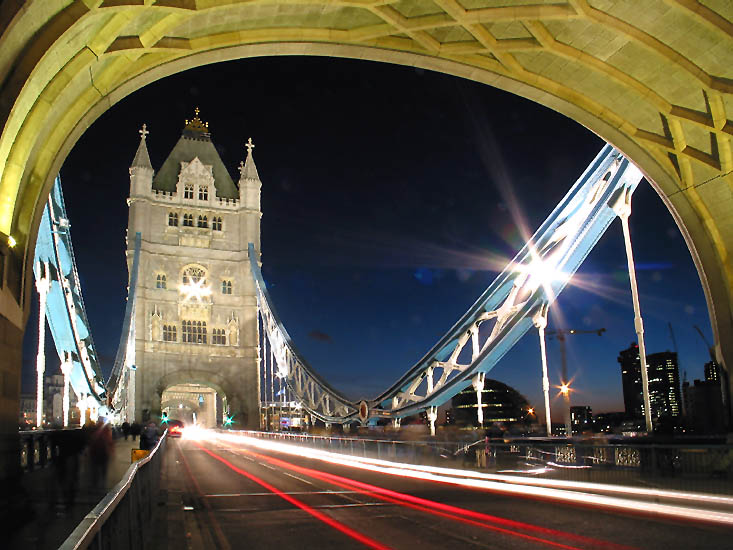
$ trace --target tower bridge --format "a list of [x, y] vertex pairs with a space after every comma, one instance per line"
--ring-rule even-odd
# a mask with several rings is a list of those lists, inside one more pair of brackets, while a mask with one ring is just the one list
[[[313, 417], [328, 423], [367, 423], [386, 418], [398, 425], [401, 418], [426, 410], [434, 434], [437, 407], [470, 385], [476, 390], [480, 425], [482, 412], [480, 400], [486, 374], [521, 337], [534, 326], [539, 332], [545, 372], [543, 383], [548, 431], [550, 435], [549, 387], [544, 356], [544, 332], [549, 308], [616, 216], [626, 225], [631, 211], [631, 197], [643, 174], [610, 144], [604, 147], [529, 241], [474, 304], [425, 356], [374, 399], [353, 402], [329, 385], [299, 353], [273, 308], [260, 269], [260, 178], [254, 162], [252, 139], [247, 140], [246, 160], [239, 165], [240, 179], [235, 185], [216, 150], [207, 125], [196, 110], [194, 119], [186, 120], [182, 135], [157, 172], [153, 169], [148, 151], [148, 131], [143, 124], [137, 149], [129, 169], [130, 183], [128, 238], [129, 296], [115, 365], [106, 386], [98, 382], [99, 370], [83, 306], [59, 181], [48, 204], [36, 250], [36, 270], [41, 306], [50, 322], [62, 362], [72, 364], [71, 383], [80, 402], [96, 401], [92, 408], [131, 422], [159, 418], [164, 412], [174, 418], [181, 415], [209, 426], [222, 425], [226, 413], [236, 413], [240, 424], [251, 429], [263, 426], [262, 404], [280, 396], [284, 402], [295, 402]], [[636, 326], [641, 349], [644, 345], [642, 320], [637, 310]], [[635, 305], [637, 300], [630, 249], [629, 254]], [[649, 411], [647, 385], [644, 380], [645, 400]], [[75, 336], [70, 341], [60, 326]], [[39, 350], [39, 374], [44, 364]]]
[[714, 332], [716, 357], [726, 370], [733, 361], [733, 225], [729, 224], [733, 203], [730, 111], [733, 73], [733, 12], [729, 3], [663, 0], [600, 3], [578, 0], [558, 3], [432, 0], [303, 2], [201, 2], [191, 1], [141, 2], [76, 0], [67, 2], [3, 2], [0, 8], [0, 116], [0, 224], [3, 271], [0, 308], [3, 335], [0, 401], [4, 436], [2, 443], [3, 471], [12, 470], [17, 450], [12, 435], [18, 403], [21, 340], [33, 288], [34, 247], [46, 199], [66, 155], [84, 130], [111, 105], [149, 82], [198, 65], [239, 58], [287, 54], [349, 57], [421, 67], [456, 75], [511, 91], [566, 114], [612, 143], [640, 168], [672, 213], [690, 249], [702, 283]]

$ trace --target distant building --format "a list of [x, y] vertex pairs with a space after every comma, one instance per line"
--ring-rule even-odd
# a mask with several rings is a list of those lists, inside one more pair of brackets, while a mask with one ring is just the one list
[[19, 425], [20, 429], [31, 429], [36, 426], [36, 393], [21, 393], [20, 398]]
[[704, 369], [705, 381], [712, 382], [717, 382], [719, 385], [721, 380], [720, 371], [720, 366], [716, 361], [712, 360], [704, 364]]
[[[490, 425], [494, 423], [518, 423], [527, 424], [535, 418], [529, 413], [531, 407], [525, 397], [513, 388], [500, 382], [486, 378], [482, 395], [482, 407], [484, 419], [484, 426]], [[478, 426], [477, 413], [478, 409], [476, 391], [470, 386], [453, 397], [450, 417], [454, 425], [461, 426]]]
[[726, 432], [725, 415], [720, 382], [716, 380], [695, 380], [693, 386], [688, 382], [683, 383], [683, 395], [686, 413], [686, 425], [691, 431], [701, 434], [720, 434]]
[[599, 413], [593, 416], [593, 429], [595, 432], [608, 433], [612, 433], [619, 430], [626, 417], [626, 412], [609, 412], [607, 413]]
[[587, 406], [570, 406], [571, 425], [573, 433], [582, 433], [585, 431], [591, 430], [593, 426], [593, 416], [591, 407]]
[[[678, 420], [681, 416], [681, 403], [678, 362], [676, 353], [668, 351], [647, 355], [647, 369], [652, 420], [667, 419]], [[643, 418], [644, 414], [639, 349], [637, 343], [632, 343], [630, 348], [621, 351], [618, 358], [621, 368], [625, 410], [628, 418], [632, 419]]]

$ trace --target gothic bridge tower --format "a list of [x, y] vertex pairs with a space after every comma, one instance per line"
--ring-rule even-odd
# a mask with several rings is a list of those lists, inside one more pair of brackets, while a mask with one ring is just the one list
[[135, 317], [135, 417], [139, 421], [167, 412], [170, 417], [199, 423], [209, 427], [221, 422], [223, 411], [228, 408], [242, 427], [256, 428], [259, 424], [259, 375], [257, 305], [248, 257], [248, 242], [260, 250], [260, 180], [253, 160], [252, 141], [248, 140], [246, 161], [239, 166], [240, 180], [235, 184], [212, 142], [207, 123], [202, 122], [197, 108], [195, 119], [186, 122], [182, 135], [156, 174], [151, 164], [146, 144], [147, 130], [143, 125], [140, 143], [130, 169], [130, 185], [127, 259], [131, 267], [135, 233], [142, 234]]

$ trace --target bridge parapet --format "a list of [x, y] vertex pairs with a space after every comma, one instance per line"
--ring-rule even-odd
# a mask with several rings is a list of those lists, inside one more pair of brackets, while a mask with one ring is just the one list
[[491, 479], [530, 479], [537, 485], [567, 482], [571, 484], [585, 482], [598, 486], [597, 491], [614, 486], [645, 487], [661, 491], [668, 490], [725, 495], [733, 494], [733, 445], [715, 442], [659, 443], [654, 440], [553, 438], [522, 437], [505, 439], [477, 438], [480, 434], [475, 432], [461, 439], [434, 438], [419, 440], [401, 440], [399, 432], [372, 432], [365, 437], [346, 437], [280, 432], [222, 431], [247, 437], [291, 443], [309, 448], [371, 459], [384, 460], [405, 464], [483, 472]]

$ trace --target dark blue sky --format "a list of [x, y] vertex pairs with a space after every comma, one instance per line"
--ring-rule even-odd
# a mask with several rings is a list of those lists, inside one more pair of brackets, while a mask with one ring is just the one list
[[[97, 120], [78, 142], [61, 171], [84, 296], [96, 342], [108, 373], [118, 344], [127, 280], [124, 251], [130, 166], [144, 122], [150, 131], [148, 145], [154, 168], [158, 169], [180, 135], [184, 121], [198, 105], [226, 165], [234, 176], [248, 137], [253, 137], [255, 159], [262, 182], [262, 269], [278, 311], [300, 351], [334, 385], [353, 396], [374, 396], [418, 360], [473, 302], [496, 275], [522, 245], [519, 227], [523, 224], [532, 234], [604, 144], [599, 138], [576, 123], [537, 104], [487, 86], [423, 70], [362, 61], [290, 57], [280, 57], [224, 63], [192, 70], [158, 81], [126, 98]], [[607, 328], [604, 336], [580, 335], [568, 339], [569, 373], [575, 377], [573, 403], [590, 405], [596, 412], [623, 409], [618, 352], [636, 339], [620, 224], [615, 221], [576, 275], [592, 292], [570, 285], [559, 298], [549, 328]], [[682, 366], [689, 379], [701, 378], [708, 351], [692, 327], [697, 323], [712, 340], [704, 298], [695, 268], [674, 221], [650, 185], [643, 181], [634, 196], [631, 224], [649, 353], [673, 349], [668, 323], [673, 324]], [[536, 333], [530, 332], [488, 375], [519, 389], [534, 405], [541, 405], [540, 361]], [[26, 336], [24, 388], [33, 389], [36, 331], [31, 329]], [[555, 340], [549, 342], [551, 384], [559, 383], [560, 351]], [[524, 220], [513, 219], [514, 203]]]

